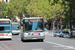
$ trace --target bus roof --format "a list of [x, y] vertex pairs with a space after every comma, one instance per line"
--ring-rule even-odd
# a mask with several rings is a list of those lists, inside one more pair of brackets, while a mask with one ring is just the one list
[[10, 21], [10, 19], [0, 19], [0, 21]]
[[43, 19], [43, 17], [28, 17], [30, 18], [25, 17], [24, 19]]

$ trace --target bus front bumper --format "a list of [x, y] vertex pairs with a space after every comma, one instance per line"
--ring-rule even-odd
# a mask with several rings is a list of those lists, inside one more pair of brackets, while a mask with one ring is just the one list
[[0, 36], [0, 39], [12, 39], [12, 37], [6, 36]]
[[45, 39], [45, 36], [29, 36], [27, 37], [23, 37], [23, 40], [36, 40], [41, 39]]
[[19, 34], [21, 32], [19, 31], [12, 31], [12, 34]]

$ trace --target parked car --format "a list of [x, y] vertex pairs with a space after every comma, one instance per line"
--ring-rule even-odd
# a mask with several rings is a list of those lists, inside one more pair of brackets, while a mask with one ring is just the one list
[[21, 27], [19, 23], [13, 23], [12, 26], [12, 34], [19, 34], [20, 32]]
[[62, 31], [60, 36], [62, 37], [66, 37], [70, 38], [71, 37], [71, 33], [68, 32], [70, 31]]
[[54, 37], [59, 36], [60, 36], [61, 31], [57, 31], [54, 33]]

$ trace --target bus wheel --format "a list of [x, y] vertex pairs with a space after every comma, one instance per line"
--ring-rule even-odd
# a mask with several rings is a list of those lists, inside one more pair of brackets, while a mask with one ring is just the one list
[[24, 42], [23, 38], [21, 38], [21, 41]]
[[43, 42], [43, 39], [39, 40], [42, 42]]
[[7, 40], [12, 40], [12, 38], [11, 38]]
[[13, 38], [9, 39], [12, 40], [12, 39]]

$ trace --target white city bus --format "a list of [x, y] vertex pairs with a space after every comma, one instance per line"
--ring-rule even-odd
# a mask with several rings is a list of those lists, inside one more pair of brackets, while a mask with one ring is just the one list
[[12, 26], [11, 22], [13, 22], [9, 19], [0, 19], [0, 39], [10, 39], [11, 41], [12, 37]]
[[44, 28], [43, 22], [44, 22], [42, 17], [30, 17], [28, 18], [24, 18], [23, 21], [23, 32], [21, 34], [21, 39], [22, 41], [29, 40], [38, 40], [43, 41], [45, 39]]

